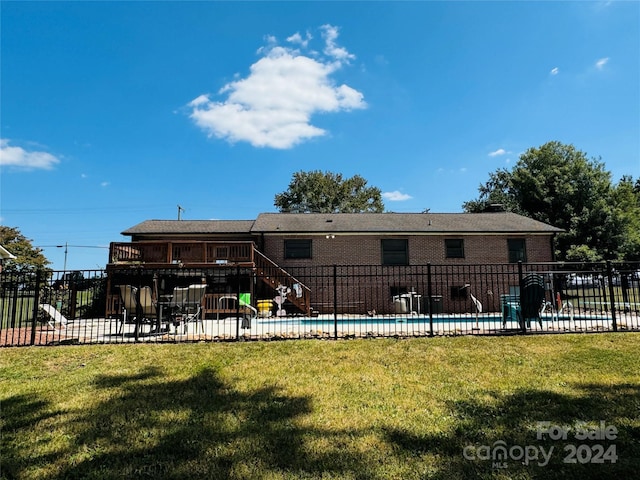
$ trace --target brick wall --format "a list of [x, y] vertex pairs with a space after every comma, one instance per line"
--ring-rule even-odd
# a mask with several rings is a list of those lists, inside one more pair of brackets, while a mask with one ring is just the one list
[[[409, 258], [410, 265], [442, 264], [447, 265], [462, 265], [496, 263], [508, 263], [507, 238], [525, 238], [528, 262], [547, 262], [553, 259], [550, 237], [545, 235], [502, 235], [434, 236], [411, 236], [337, 235], [333, 238], [328, 238], [324, 235], [289, 235], [285, 236], [265, 236], [264, 254], [283, 267], [292, 266], [341, 265], [382, 265], [381, 238], [403, 238], [408, 240]], [[312, 259], [284, 259], [284, 239], [312, 239]], [[445, 242], [446, 238], [463, 238], [465, 258], [446, 258]]]
[[[508, 266], [508, 238], [525, 238], [528, 263], [552, 261], [551, 241], [549, 236], [535, 235], [524, 236], [510, 235], [470, 235], [464, 237], [464, 258], [446, 258], [445, 238], [463, 238], [459, 236], [401, 236], [385, 237], [377, 235], [337, 235], [333, 238], [328, 238], [324, 235], [265, 236], [264, 253], [275, 262], [292, 273], [311, 289], [313, 309], [323, 312], [332, 312], [335, 290], [339, 310], [345, 313], [363, 313], [374, 309], [379, 313], [392, 313], [394, 308], [392, 296], [399, 291], [415, 291], [425, 299], [429, 296], [426, 281], [426, 264], [431, 263], [434, 267], [434, 279], [431, 294], [438, 297], [441, 307], [448, 312], [475, 312], [470, 295], [474, 295], [483, 305], [484, 311], [500, 311], [500, 295], [509, 295], [518, 283], [515, 264]], [[381, 238], [406, 238], [408, 243], [410, 267], [382, 267]], [[312, 239], [312, 259], [284, 259], [284, 239]], [[338, 287], [334, 290], [331, 277], [333, 273], [332, 265], [345, 266], [338, 270]], [[487, 264], [500, 264], [497, 273], [488, 268]], [[456, 294], [457, 289], [462, 289], [468, 284], [469, 288]]]

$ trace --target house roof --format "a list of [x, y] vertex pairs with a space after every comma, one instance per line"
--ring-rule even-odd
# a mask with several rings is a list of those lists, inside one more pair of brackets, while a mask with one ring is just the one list
[[325, 233], [329, 232], [356, 233], [422, 233], [438, 234], [443, 233], [534, 233], [549, 234], [561, 232], [564, 230], [511, 212], [495, 212], [493, 213], [364, 213], [310, 214], [278, 213], [262, 213], [255, 220], [147, 220], [122, 232], [123, 235], [155, 234], [215, 234], [286, 233]]
[[563, 230], [535, 220], [511, 212], [498, 212], [494, 213], [364, 213], [342, 214], [274, 214], [266, 213], [260, 214], [254, 224], [252, 231], [270, 233], [284, 232], [293, 233], [333, 232], [366, 233], [488, 233], [557, 233]]
[[226, 234], [230, 233], [243, 234], [250, 234], [254, 220], [146, 220], [122, 232], [122, 235], [157, 234]]

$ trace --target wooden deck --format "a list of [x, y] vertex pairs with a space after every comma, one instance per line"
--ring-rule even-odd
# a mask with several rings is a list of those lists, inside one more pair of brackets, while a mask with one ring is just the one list
[[[107, 266], [108, 277], [133, 270], [151, 273], [155, 271], [171, 272], [188, 274], [199, 269], [218, 269], [234, 267], [241, 269], [249, 269], [255, 277], [275, 291], [280, 286], [288, 287], [287, 299], [305, 314], [311, 314], [311, 294], [310, 289], [260, 252], [253, 241], [141, 241], [137, 242], [112, 242], [110, 246], [109, 264]], [[220, 294], [208, 292], [205, 297], [203, 308], [205, 315], [217, 315], [236, 314], [238, 309], [219, 306]], [[117, 295], [109, 295], [107, 302], [107, 316], [118, 315], [121, 309]], [[252, 294], [253, 303], [257, 300]]]
[[181, 265], [191, 267], [245, 263], [253, 265], [256, 248], [255, 242], [245, 241], [228, 242], [190, 241], [141, 241], [139, 242], [112, 242], [110, 246], [109, 265], [114, 266], [134, 265], [159, 266]]

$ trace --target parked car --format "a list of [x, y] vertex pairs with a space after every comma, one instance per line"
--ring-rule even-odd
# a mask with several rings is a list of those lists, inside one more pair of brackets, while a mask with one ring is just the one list
[[593, 275], [589, 274], [570, 274], [567, 280], [567, 287], [592, 287], [599, 284], [599, 280], [598, 276]]

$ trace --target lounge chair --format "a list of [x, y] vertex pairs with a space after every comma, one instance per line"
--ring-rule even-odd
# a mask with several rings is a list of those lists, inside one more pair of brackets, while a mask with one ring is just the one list
[[202, 305], [207, 286], [203, 284], [196, 284], [186, 287], [175, 287], [173, 291], [173, 295], [170, 303], [174, 325], [176, 334], [178, 326], [183, 325], [185, 335], [188, 330], [188, 325], [191, 321], [196, 323], [196, 334], [198, 330], [197, 326], [199, 322], [204, 334], [204, 326], [202, 316]]
[[66, 317], [59, 312], [56, 308], [49, 304], [39, 304], [39, 308], [43, 310], [49, 317], [48, 325], [51, 326], [56, 331], [55, 323], [58, 323], [66, 327], [68, 321]]

